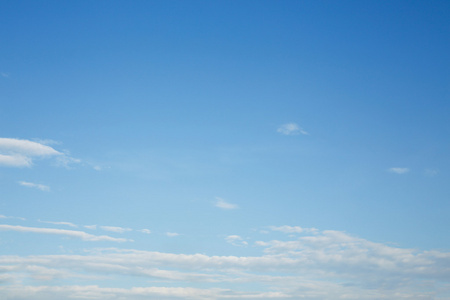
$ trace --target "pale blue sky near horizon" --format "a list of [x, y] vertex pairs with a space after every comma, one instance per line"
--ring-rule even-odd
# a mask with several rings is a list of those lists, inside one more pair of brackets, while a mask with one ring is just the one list
[[[79, 254], [88, 261], [102, 248], [116, 247], [117, 254], [128, 251], [154, 251], [184, 257], [191, 255], [254, 257], [264, 259], [280, 249], [318, 239], [314, 247], [303, 243], [300, 249], [329, 249], [351, 240], [352, 246], [360, 243], [364, 253], [372, 253], [376, 243], [400, 251], [413, 248], [417, 259], [439, 250], [444, 264], [449, 263], [450, 154], [450, 1], [1, 1], [0, 6], [0, 265], [11, 267], [8, 257], [15, 254], [22, 259], [32, 256]], [[169, 280], [166, 286], [186, 288], [194, 277], [195, 287], [206, 290], [193, 292], [193, 299], [226, 299], [213, 288], [229, 288], [243, 299], [252, 298], [263, 280], [213, 270], [211, 266], [205, 269], [190, 269], [189, 277], [149, 275]], [[311, 294], [308, 299], [330, 299], [344, 293], [359, 295], [375, 282], [370, 276], [355, 284], [358, 273], [348, 271], [345, 264], [331, 271], [310, 257], [317, 264], [313, 278], [325, 284], [326, 295]], [[367, 294], [359, 299], [378, 299], [400, 291], [418, 300], [422, 294], [443, 299], [450, 294], [450, 283], [443, 278], [449, 271], [434, 269], [419, 280], [434, 280], [435, 287], [416, 291], [417, 284], [375, 287], [379, 294]], [[59, 284], [43, 270], [51, 265], [8, 272], [1, 291], [11, 299], [27, 299], [13, 288]], [[58, 271], [68, 292], [52, 291], [38, 299], [58, 299], [73, 296], [75, 284], [89, 290], [88, 274], [99, 286], [98, 299], [103, 299], [103, 287], [119, 285], [103, 282], [87, 264], [82, 275], [68, 265]], [[299, 285], [284, 286], [271, 277], [269, 292], [257, 299], [298, 297]], [[142, 282], [158, 265], [163, 272], [188, 270], [164, 260], [138, 276]], [[130, 288], [145, 285], [125, 278], [137, 270], [121, 273], [123, 290], [113, 295], [134, 295]], [[278, 276], [297, 273], [275, 262], [271, 271]], [[345, 285], [330, 287], [336, 280], [348, 280], [361, 290], [345, 290]], [[220, 279], [215, 284], [204, 280], [197, 272], [211, 272]], [[249, 280], [248, 286], [229, 287], [232, 281]], [[264, 262], [245, 276], [264, 270]], [[319, 272], [336, 272], [333, 280]], [[311, 235], [297, 240], [296, 233]], [[383, 270], [373, 276], [388, 277]]]

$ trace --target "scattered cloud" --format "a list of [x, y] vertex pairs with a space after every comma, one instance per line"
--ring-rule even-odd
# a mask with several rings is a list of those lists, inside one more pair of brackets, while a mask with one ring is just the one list
[[247, 246], [248, 244], [243, 238], [238, 235], [230, 235], [225, 238], [226, 242], [227, 242], [235, 246]]
[[179, 233], [171, 232], [166, 232], [166, 235], [169, 237], [174, 237], [179, 236]]
[[38, 222], [43, 223], [51, 224], [56, 225], [63, 225], [73, 227], [75, 228], [78, 227], [78, 226], [70, 222], [60, 222], [46, 221], [38, 220]]
[[228, 210], [237, 209], [238, 207], [238, 205], [227, 202], [224, 199], [217, 197], [216, 198], [215, 206], [222, 209]]
[[22, 186], [28, 187], [30, 188], [34, 188], [38, 189], [42, 191], [50, 191], [50, 187], [42, 184], [30, 183], [32, 182], [19, 181], [21, 182], [17, 182]]
[[388, 170], [388, 171], [393, 173], [400, 174], [404, 174], [409, 172], [410, 170], [409, 168], [399, 167], [393, 167], [389, 169]]
[[43, 143], [29, 140], [10, 138], [0, 138], [0, 166], [15, 167], [32, 167], [34, 159], [39, 158], [41, 159], [46, 158], [55, 157], [58, 165], [66, 166], [72, 163], [79, 163], [81, 160], [70, 157], [67, 153], [60, 152]]
[[85, 225], [84, 227], [88, 229], [95, 230], [97, 229], [97, 225]]
[[309, 133], [304, 130], [295, 123], [288, 123], [280, 126], [276, 131], [284, 135], [296, 135], [300, 134], [305, 135], [309, 135]]
[[63, 229], [45, 228], [30, 227], [10, 225], [4, 225], [0, 225], [0, 230], [5, 231], [11, 231], [24, 232], [45, 234], [62, 235], [79, 238], [85, 241], [103, 241], [120, 242], [124, 242], [129, 241], [126, 239], [109, 237], [104, 235], [100, 236], [92, 235], [82, 231], [67, 230]]
[[137, 231], [147, 234], [151, 234], [151, 230], [147, 229], [141, 229]]
[[118, 233], [122, 233], [130, 231], [132, 231], [132, 229], [128, 228], [119, 227], [113, 226], [100, 226], [101, 229], [106, 231]]

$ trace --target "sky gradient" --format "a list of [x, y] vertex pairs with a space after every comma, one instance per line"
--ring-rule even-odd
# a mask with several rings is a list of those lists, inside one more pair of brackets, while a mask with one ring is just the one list
[[0, 2], [0, 297], [7, 300], [106, 299], [316, 299], [450, 299], [450, 120], [450, 1], [11, 1]]

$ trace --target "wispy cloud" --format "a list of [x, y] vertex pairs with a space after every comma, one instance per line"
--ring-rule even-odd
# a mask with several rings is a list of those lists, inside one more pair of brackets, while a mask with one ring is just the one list
[[21, 139], [7, 138], [0, 138], [0, 166], [15, 167], [31, 167], [33, 164], [33, 160], [37, 158], [46, 158], [55, 157], [58, 165], [64, 165], [66, 166], [71, 163], [79, 163], [80, 160], [71, 157], [66, 153], [60, 152], [49, 146], [39, 142]]
[[141, 229], [137, 231], [147, 234], [151, 234], [151, 230], [147, 229]]
[[27, 220], [26, 219], [21, 217], [17, 217], [11, 216], [0, 215], [0, 218], [3, 219], [19, 219], [23, 221]]
[[18, 183], [22, 186], [28, 187], [30, 188], [34, 188], [38, 189], [42, 191], [50, 191], [50, 187], [42, 184], [30, 183], [32, 182], [19, 181]]
[[88, 229], [95, 230], [97, 229], [97, 225], [84, 225], [86, 226], [82, 226]]
[[0, 72], [0, 75], [3, 77], [8, 78], [10, 76], [9, 73], [4, 72]]
[[393, 167], [389, 169], [388, 170], [388, 171], [393, 173], [400, 174], [404, 174], [409, 172], [410, 170], [409, 168], [401, 167]]
[[286, 123], [288, 124], [284, 124], [278, 127], [277, 132], [278, 132], [284, 135], [296, 135], [300, 134], [305, 135], [309, 135], [309, 133], [304, 130], [295, 123]]
[[62, 235], [68, 236], [81, 239], [85, 241], [102, 241], [121, 242], [125, 242], [129, 240], [120, 238], [115, 238], [108, 236], [104, 235], [100, 236], [92, 235], [82, 231], [67, 230], [63, 229], [46, 228], [30, 227], [10, 225], [0, 225], [0, 230], [7, 231], [11, 231], [24, 232], [45, 234]]
[[70, 222], [66, 222], [62, 221], [63, 222], [58, 222], [48, 221], [38, 220], [38, 222], [43, 223], [57, 225], [63, 225], [73, 227], [75, 228], [78, 227], [78, 226]]
[[319, 231], [315, 228], [305, 228], [297, 226], [290, 226], [284, 225], [282, 226], [270, 226], [269, 228], [273, 231], [277, 231], [285, 233], [315, 233]]
[[123, 233], [125, 232], [132, 231], [132, 229], [128, 228], [119, 227], [115, 226], [100, 226], [101, 229], [106, 231], [118, 233]]
[[434, 169], [426, 169], [425, 171], [425, 175], [428, 176], [432, 177], [437, 175], [439, 172], [438, 170]]
[[179, 233], [171, 232], [166, 232], [166, 235], [169, 237], [174, 237], [179, 236]]
[[235, 246], [247, 246], [248, 244], [243, 238], [238, 235], [230, 235], [225, 238], [226, 242], [227, 242]]
[[238, 205], [230, 203], [221, 198], [217, 197], [216, 198], [215, 206], [222, 209], [228, 210], [237, 209], [238, 207]]

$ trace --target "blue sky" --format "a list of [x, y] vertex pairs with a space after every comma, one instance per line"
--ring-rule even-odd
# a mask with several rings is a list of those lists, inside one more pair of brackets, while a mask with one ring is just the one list
[[0, 293], [4, 299], [299, 299], [450, 299], [450, 241], [449, 237], [450, 123], [450, 2], [442, 1], [4, 1], [0, 2]]

